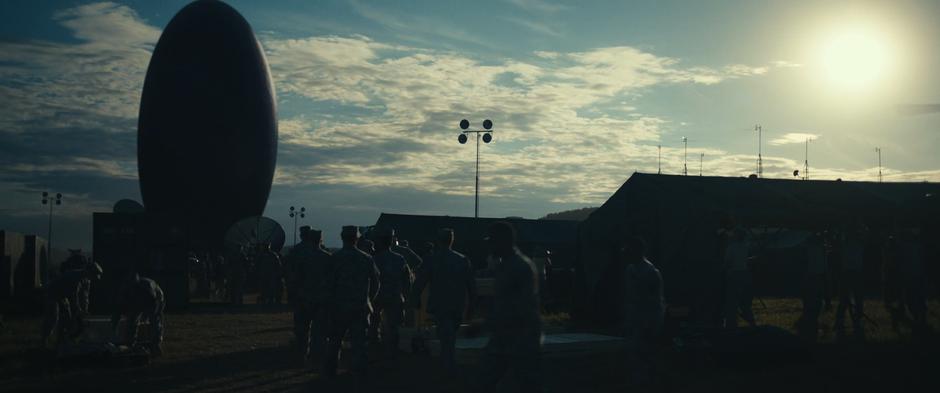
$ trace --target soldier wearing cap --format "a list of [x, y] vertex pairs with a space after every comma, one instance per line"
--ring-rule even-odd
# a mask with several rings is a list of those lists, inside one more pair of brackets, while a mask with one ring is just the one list
[[[69, 249], [70, 256], [60, 264], [59, 269], [60, 274], [68, 271], [85, 269], [91, 262], [83, 255], [81, 249]], [[90, 290], [91, 281], [87, 279], [83, 279], [79, 284], [78, 294], [75, 302], [72, 306], [83, 315], [87, 315], [89, 306]]]
[[380, 290], [376, 299], [372, 325], [373, 337], [378, 337], [379, 326], [381, 326], [381, 338], [389, 356], [394, 359], [397, 355], [399, 342], [399, 328], [402, 323], [403, 305], [407, 296], [410, 292], [414, 277], [411, 269], [404, 256], [395, 252], [391, 248], [394, 241], [395, 233], [392, 228], [383, 228], [378, 230], [376, 242], [377, 250], [374, 259], [380, 274]]
[[454, 234], [453, 229], [445, 228], [438, 232], [438, 252], [430, 256], [422, 265], [412, 296], [415, 307], [420, 308], [420, 296], [425, 286], [430, 284], [427, 309], [437, 323], [437, 334], [441, 344], [442, 363], [448, 372], [452, 372], [456, 369], [455, 352], [456, 334], [462, 320], [465, 307], [474, 301], [476, 291], [473, 267], [468, 258], [452, 249]]
[[360, 235], [356, 226], [344, 226], [341, 235], [344, 247], [332, 255], [330, 270], [327, 281], [327, 302], [330, 306], [329, 315], [331, 319], [322, 374], [328, 377], [335, 376], [342, 339], [348, 334], [351, 346], [353, 373], [360, 375], [366, 374], [367, 358], [366, 350], [369, 321], [369, 317], [373, 310], [372, 303], [380, 288], [379, 273], [371, 256], [356, 248]]
[[46, 347], [49, 336], [56, 330], [57, 338], [57, 346], [64, 344], [66, 340], [78, 337], [83, 329], [83, 312], [79, 309], [82, 295], [83, 282], [101, 279], [102, 269], [97, 263], [88, 263], [82, 269], [65, 271], [45, 287], [45, 314], [41, 334], [42, 347]]
[[494, 292], [493, 305], [487, 320], [491, 335], [481, 362], [482, 368], [477, 382], [481, 384], [480, 391], [493, 391], [503, 377], [511, 370], [520, 383], [520, 391], [541, 391], [540, 367], [541, 347], [541, 320], [539, 306], [538, 274], [532, 261], [520, 252], [516, 246], [516, 238], [515, 231], [509, 222], [500, 221], [489, 225], [487, 239], [493, 256], [498, 259], [494, 273]]
[[283, 293], [282, 264], [278, 255], [271, 248], [271, 243], [263, 243], [258, 245], [258, 251], [255, 257], [255, 262], [260, 282], [260, 299], [259, 303], [268, 304], [280, 304]]
[[145, 277], [141, 277], [137, 274], [130, 274], [123, 284], [116, 301], [117, 306], [111, 318], [112, 328], [117, 333], [117, 326], [122, 316], [126, 317], [126, 329], [125, 338], [129, 346], [133, 346], [137, 341], [137, 331], [140, 322], [145, 319], [150, 322], [150, 337], [149, 346], [151, 353], [158, 356], [162, 354], [162, 343], [164, 330], [163, 315], [165, 304], [164, 293], [158, 284], [153, 280]]
[[322, 231], [313, 229], [309, 226], [300, 227], [301, 243], [294, 247], [287, 258], [286, 269], [286, 280], [291, 304], [293, 308], [294, 332], [299, 351], [309, 360], [317, 355], [322, 355], [325, 338], [326, 319], [325, 283], [330, 263], [331, 254], [322, 248]]

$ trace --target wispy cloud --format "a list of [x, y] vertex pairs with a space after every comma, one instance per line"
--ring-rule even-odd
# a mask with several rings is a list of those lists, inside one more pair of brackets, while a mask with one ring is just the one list
[[521, 18], [506, 16], [502, 16], [501, 19], [511, 23], [516, 24], [532, 31], [538, 33], [555, 37], [560, 37], [562, 34], [548, 25], [543, 23]]
[[809, 140], [814, 140], [818, 139], [821, 135], [816, 134], [800, 132], [792, 132], [784, 134], [777, 138], [771, 140], [769, 144], [777, 146], [791, 144], [802, 144]]
[[520, 8], [530, 11], [553, 13], [570, 9], [571, 7], [563, 4], [540, 0], [508, 0], [508, 2]]

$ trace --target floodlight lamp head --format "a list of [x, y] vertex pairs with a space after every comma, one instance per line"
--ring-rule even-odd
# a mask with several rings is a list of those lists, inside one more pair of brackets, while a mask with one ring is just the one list
[[305, 207], [301, 207], [300, 210], [301, 212], [305, 212]]
[[465, 130], [468, 128], [470, 124], [468, 120], [464, 119], [460, 121], [459, 125], [461, 129]]
[[56, 205], [61, 205], [61, 200], [56, 200]]
[[490, 133], [485, 133], [482, 137], [484, 143], [490, 143], [492, 140], [492, 134]]
[[289, 210], [292, 211], [296, 210], [295, 209], [295, 208], [294, 206], [290, 206]]
[[61, 193], [57, 193], [56, 196], [57, 199], [61, 199], [62, 198], [62, 194]]
[[460, 134], [458, 137], [458, 141], [460, 144], [464, 144], [467, 142], [467, 138], [466, 134]]
[[292, 218], [296, 215], [292, 212], [290, 214], [289, 212], [289, 217]]
[[48, 195], [48, 192], [44, 192], [46, 191], [42, 192], [42, 196], [45, 197], [49, 196]]
[[493, 129], [492, 128], [493, 124], [491, 120], [487, 119], [483, 121], [483, 128], [487, 130]]
[[42, 204], [45, 204], [43, 205], [47, 204], [48, 201], [45, 199], [43, 199], [42, 202]]

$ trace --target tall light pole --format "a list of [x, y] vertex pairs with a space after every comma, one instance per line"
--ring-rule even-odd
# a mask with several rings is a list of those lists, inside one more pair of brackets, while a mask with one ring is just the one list
[[52, 235], [53, 225], [52, 227], [53, 207], [55, 205], [61, 205], [62, 199], [62, 194], [57, 192], [54, 198], [49, 192], [42, 192], [42, 196], [41, 203], [45, 205], [48, 204], [49, 206], [48, 221], [47, 244], [47, 254], [51, 259], [52, 255]]
[[755, 130], [758, 134], [758, 148], [757, 171], [757, 177], [760, 178], [762, 177], [762, 169], [763, 171], [762, 162], [762, 126], [758, 124], [759, 125], [755, 125]]
[[703, 167], [704, 153], [700, 153], [700, 176], [703, 176]]
[[875, 150], [878, 155], [878, 179], [880, 184], [883, 180], [882, 169], [882, 157], [881, 152], [882, 154], [882, 150], [880, 147], [876, 147]]
[[687, 141], [688, 141], [687, 137], [682, 137], [682, 140], [684, 144], [684, 158], [683, 175], [686, 176], [688, 175], [687, 160]]
[[297, 222], [298, 218], [305, 218], [305, 207], [300, 207], [299, 211], [295, 210], [295, 206], [290, 206], [289, 211], [289, 217], [293, 218], [293, 226], [294, 228], [293, 237], [294, 240], [293, 243], [295, 247], [297, 243]]
[[488, 119], [484, 120], [482, 124], [484, 129], [482, 130], [468, 130], [470, 124], [468, 120], [464, 119], [459, 122], [459, 127], [463, 130], [458, 137], [458, 142], [461, 144], [465, 144], [468, 139], [467, 134], [472, 133], [476, 135], [476, 167], [475, 190], [475, 198], [474, 217], [479, 218], [479, 186], [480, 148], [481, 133], [483, 142], [488, 144], [492, 141], [493, 125], [492, 121]]

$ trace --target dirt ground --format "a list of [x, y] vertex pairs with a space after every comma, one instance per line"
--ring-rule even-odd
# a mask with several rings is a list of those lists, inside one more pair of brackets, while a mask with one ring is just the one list
[[[226, 305], [205, 303], [194, 305], [188, 312], [167, 314], [165, 355], [144, 366], [126, 366], [105, 363], [51, 364], [51, 354], [38, 349], [39, 317], [8, 316], [0, 333], [0, 391], [18, 392], [89, 391], [190, 393], [195, 392], [233, 392], [246, 393], [276, 391], [465, 392], [468, 381], [473, 377], [479, 357], [471, 353], [461, 355], [461, 370], [458, 376], [450, 378], [443, 376], [435, 357], [405, 353], [396, 361], [380, 360], [374, 352], [370, 358], [370, 374], [367, 380], [357, 382], [346, 372], [332, 380], [320, 378], [315, 371], [307, 370], [291, 348], [291, 317], [286, 307], [267, 308], [256, 304], [235, 308]], [[868, 343], [838, 343], [827, 333], [805, 361], [775, 364], [745, 358], [731, 366], [709, 358], [687, 357], [663, 345], [656, 356], [657, 381], [651, 390], [673, 392], [752, 391], [811, 392], [908, 391], [936, 391], [940, 384], [940, 352], [935, 341], [914, 344], [903, 327], [899, 335], [892, 327], [877, 301], [867, 307], [872, 321]], [[574, 351], [543, 354], [542, 369], [545, 392], [590, 392], [637, 391], [627, 380], [626, 358], [615, 349], [598, 351]], [[799, 302], [791, 299], [765, 299], [754, 304], [760, 322], [791, 329], [799, 313]], [[938, 303], [930, 303], [931, 325], [938, 329]], [[832, 312], [823, 316], [822, 326], [831, 326]], [[510, 381], [501, 390], [516, 390]]]

